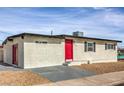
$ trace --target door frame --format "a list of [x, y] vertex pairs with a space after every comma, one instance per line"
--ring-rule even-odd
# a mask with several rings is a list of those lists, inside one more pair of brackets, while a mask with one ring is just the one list
[[[69, 62], [73, 61], [73, 52], [74, 54], [73, 47], [73, 39], [65, 39], [65, 62]], [[71, 59], [67, 59], [66, 56], [66, 41], [69, 41], [67, 40], [71, 41], [72, 47], [72, 53], [71, 51], [72, 55], [72, 58]]]
[[12, 44], [12, 64], [17, 66], [18, 64], [18, 44], [14, 44], [13, 46]]

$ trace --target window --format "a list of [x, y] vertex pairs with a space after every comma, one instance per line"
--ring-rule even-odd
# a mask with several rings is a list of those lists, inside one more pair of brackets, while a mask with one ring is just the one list
[[93, 51], [94, 49], [94, 44], [92, 43], [88, 43], [88, 51]]
[[85, 48], [84, 47], [86, 53], [88, 51], [95, 52], [96, 50], [96, 43], [95, 42], [93, 43], [89, 43], [85, 42], [84, 44], [86, 45], [84, 46]]
[[114, 44], [105, 44], [105, 50], [116, 50], [116, 45]]
[[111, 49], [111, 44], [108, 44], [108, 49]]

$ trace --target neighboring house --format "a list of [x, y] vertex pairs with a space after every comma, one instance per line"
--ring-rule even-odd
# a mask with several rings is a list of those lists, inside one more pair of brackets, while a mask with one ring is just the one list
[[0, 45], [0, 62], [3, 62], [3, 47], [4, 46]]
[[14, 65], [21, 68], [32, 68], [39, 67], [52, 66], [66, 64], [74, 65], [86, 63], [91, 63], [110, 62], [117, 62], [117, 43], [122, 41], [114, 40], [102, 39], [96, 38], [92, 38], [80, 36], [66, 35], [44, 35], [28, 33], [21, 33], [23, 34], [14, 35], [9, 37], [3, 42], [4, 50], [4, 63], [8, 63], [9, 64]]
[[118, 61], [124, 61], [124, 48], [118, 48]]

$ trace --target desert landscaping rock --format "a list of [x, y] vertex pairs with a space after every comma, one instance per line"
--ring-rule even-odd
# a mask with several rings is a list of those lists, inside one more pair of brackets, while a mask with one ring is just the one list
[[124, 71], [124, 63], [122, 62], [112, 62], [108, 63], [101, 63], [87, 64], [83, 64], [75, 67], [79, 67], [81, 69], [85, 69], [87, 71], [91, 71], [96, 73], [97, 74], [111, 73], [112, 72]]
[[7, 85], [12, 86], [23, 86], [36, 85], [48, 83], [51, 83], [51, 81], [44, 77], [35, 73], [33, 73], [29, 71], [1, 71], [0, 74], [0, 86], [9, 86]]

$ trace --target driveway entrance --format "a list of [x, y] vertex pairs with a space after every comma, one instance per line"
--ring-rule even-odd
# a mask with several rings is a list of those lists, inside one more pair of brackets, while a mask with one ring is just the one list
[[86, 71], [79, 68], [74, 67], [62, 66], [52, 66], [54, 67], [50, 67], [36, 68], [30, 69], [30, 70], [43, 76], [49, 79], [50, 80], [55, 82], [58, 81], [66, 80], [79, 78], [84, 77], [95, 75], [95, 73]]

